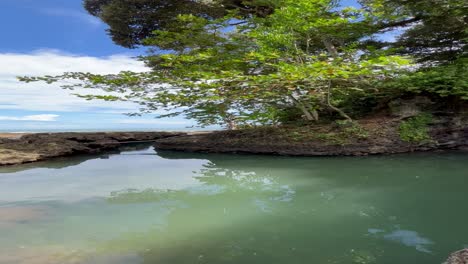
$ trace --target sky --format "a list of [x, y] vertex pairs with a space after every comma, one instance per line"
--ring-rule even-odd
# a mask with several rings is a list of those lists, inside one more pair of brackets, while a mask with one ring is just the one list
[[[21, 83], [16, 80], [16, 76], [26, 76], [54, 75], [72, 71], [81, 71], [105, 74], [116, 73], [123, 70], [140, 71], [149, 70], [140, 62], [135, 60], [135, 56], [143, 54], [144, 50], [132, 50], [115, 45], [105, 31], [107, 27], [103, 22], [87, 13], [82, 6], [82, 0], [0, 0], [0, 30], [2, 37], [0, 44], [0, 132], [4, 131], [107, 130], [179, 130], [193, 127], [195, 123], [180, 117], [168, 119], [154, 119], [159, 113], [138, 117], [129, 117], [123, 113], [137, 112], [138, 106], [130, 103], [118, 102], [88, 101], [74, 96], [57, 86], [40, 83]], [[356, 5], [354, 0], [345, 0], [346, 5]]]
[[143, 54], [143, 50], [131, 50], [115, 45], [105, 31], [107, 26], [98, 19], [87, 14], [83, 8], [81, 0], [0, 0], [0, 30], [2, 37], [0, 44], [0, 131], [50, 131], [63, 130], [67, 131], [78, 130], [179, 130], [194, 126], [193, 122], [182, 118], [160, 119], [154, 118], [158, 113], [141, 117], [129, 117], [123, 113], [137, 112], [138, 106], [130, 103], [118, 102], [88, 101], [74, 96], [57, 86], [40, 83], [21, 83], [16, 80], [17, 76], [33, 75], [31, 76], [60, 74], [69, 71], [81, 71], [97, 73], [116, 73], [123, 70], [146, 71], [146, 67], [133, 57]]

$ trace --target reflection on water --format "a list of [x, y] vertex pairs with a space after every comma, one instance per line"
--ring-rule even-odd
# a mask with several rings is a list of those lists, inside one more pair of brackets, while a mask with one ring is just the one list
[[429, 245], [433, 244], [433, 242], [426, 238], [420, 236], [417, 232], [408, 230], [396, 230], [391, 233], [384, 235], [384, 238], [390, 240], [402, 243], [403, 244], [410, 247], [414, 247], [416, 250], [427, 253], [431, 253], [431, 251], [426, 247]]
[[97, 156], [78, 157], [0, 169], [0, 263], [71, 263], [75, 264], [100, 263], [172, 263], [389, 263], [440, 263], [449, 253], [467, 243], [465, 235], [468, 212], [460, 209], [466, 204], [468, 193], [466, 154], [430, 154], [403, 156], [354, 158], [303, 158], [196, 154], [169, 152], [156, 153], [151, 149], [126, 149], [120, 154], [107, 154], [104, 159]]
[[406, 246], [413, 247], [417, 250], [421, 252], [427, 253], [431, 253], [427, 246], [434, 244], [432, 241], [419, 235], [417, 232], [409, 230], [396, 230], [392, 232], [384, 234], [385, 230], [369, 228], [368, 230], [369, 234], [378, 236], [383, 238], [387, 240], [394, 241], [402, 244]]
[[9, 166], [0, 168], [0, 173], [11, 173], [36, 168], [40, 168], [59, 169], [78, 165], [88, 160], [97, 159], [109, 159], [110, 155], [123, 153], [130, 151], [137, 154], [148, 153], [155, 153], [151, 152], [148, 152], [149, 144], [147, 143], [131, 143], [127, 144], [123, 144], [119, 149], [113, 149], [107, 151], [102, 154], [96, 155], [81, 155], [70, 157], [58, 157], [46, 162], [37, 162], [18, 165]]

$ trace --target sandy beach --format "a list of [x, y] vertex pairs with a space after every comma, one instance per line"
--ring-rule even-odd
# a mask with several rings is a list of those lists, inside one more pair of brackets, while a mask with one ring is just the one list
[[20, 138], [24, 135], [28, 133], [0, 133], [0, 138], [8, 138], [15, 139]]

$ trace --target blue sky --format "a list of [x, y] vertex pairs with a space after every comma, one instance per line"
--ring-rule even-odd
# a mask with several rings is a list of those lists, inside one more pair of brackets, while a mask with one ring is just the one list
[[87, 14], [83, 8], [81, 0], [0, 0], [0, 30], [2, 37], [0, 44], [0, 131], [63, 130], [113, 130], [184, 129], [195, 124], [181, 118], [164, 119], [154, 119], [154, 115], [137, 118], [122, 114], [137, 111], [137, 106], [127, 103], [115, 103], [95, 101], [87, 101], [68, 94], [68, 92], [60, 89], [57, 85], [33, 84], [24, 84], [16, 81], [16, 76], [29, 75], [59, 74], [64, 71], [89, 71], [99, 73], [115, 73], [122, 70], [142, 71], [146, 69], [141, 63], [134, 60], [135, 56], [143, 53], [143, 51], [126, 49], [114, 44], [105, 32], [106, 25], [98, 19]]
[[0, 52], [13, 52], [26, 53], [43, 48], [60, 50], [75, 54], [82, 54], [90, 56], [106, 56], [119, 53], [136, 54], [136, 52], [113, 44], [111, 40], [104, 32], [106, 26], [96, 18], [88, 15], [82, 6], [82, 0], [0, 0], [0, 29], [4, 38], [0, 45]]

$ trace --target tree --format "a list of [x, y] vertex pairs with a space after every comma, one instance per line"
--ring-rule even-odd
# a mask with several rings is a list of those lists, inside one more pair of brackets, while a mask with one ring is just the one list
[[[144, 112], [162, 108], [174, 111], [168, 115], [182, 114], [195, 119], [202, 125], [227, 124], [233, 128], [236, 122], [246, 124], [277, 124], [282, 110], [294, 108], [302, 112], [304, 120], [317, 122], [322, 114], [336, 113], [339, 117], [351, 120], [351, 116], [338, 107], [353, 94], [364, 94], [374, 91], [368, 84], [371, 80], [388, 78], [395, 74], [401, 65], [408, 63], [405, 59], [371, 47], [359, 47], [360, 40], [373, 34], [365, 10], [353, 8], [341, 8], [337, 2], [332, 0], [281, 0], [268, 3], [276, 8], [267, 16], [245, 16], [242, 9], [238, 12], [231, 12], [221, 18], [203, 17], [192, 14], [180, 14], [165, 24], [164, 29], [152, 30], [152, 35], [142, 40], [142, 44], [151, 47], [149, 55], [141, 58], [154, 70], [149, 73], [136, 73], [124, 72], [118, 75], [102, 76], [83, 73], [68, 73], [63, 76], [22, 79], [26, 81], [43, 80], [51, 82], [69, 78], [83, 80], [82, 86], [89, 88], [100, 87], [106, 91], [121, 93], [113, 96], [84, 96], [90, 99], [129, 100], [141, 103]], [[161, 53], [161, 49], [168, 51]]]

